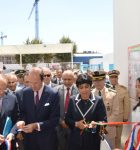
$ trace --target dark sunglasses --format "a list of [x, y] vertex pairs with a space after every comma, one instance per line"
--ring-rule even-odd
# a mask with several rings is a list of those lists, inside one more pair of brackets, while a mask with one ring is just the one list
[[46, 77], [47, 76], [48, 77], [52, 76], [50, 74], [47, 74], [43, 76]]

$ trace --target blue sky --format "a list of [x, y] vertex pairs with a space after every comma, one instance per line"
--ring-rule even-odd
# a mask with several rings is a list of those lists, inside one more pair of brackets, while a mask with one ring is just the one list
[[[78, 52], [85, 50], [96, 50], [104, 53], [113, 52], [113, 0], [39, 0], [39, 36], [42, 41], [47, 44], [52, 44], [59, 43], [59, 39], [63, 36], [67, 36], [77, 44], [78, 48]], [[33, 39], [35, 35], [34, 11], [29, 21], [28, 17], [33, 6], [34, 0], [0, 0], [0, 32], [7, 35], [7, 37], [4, 41], [4, 45], [10, 45], [23, 44], [27, 38]]]

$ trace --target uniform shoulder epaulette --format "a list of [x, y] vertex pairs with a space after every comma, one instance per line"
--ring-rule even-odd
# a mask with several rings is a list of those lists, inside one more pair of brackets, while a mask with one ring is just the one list
[[112, 87], [108, 88], [108, 92], [109, 91], [116, 93], [117, 93], [117, 91], [113, 89], [111, 88]]

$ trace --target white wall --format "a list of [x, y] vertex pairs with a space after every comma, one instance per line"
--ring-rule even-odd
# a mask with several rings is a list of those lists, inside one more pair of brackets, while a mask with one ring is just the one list
[[106, 53], [108, 54], [104, 54], [103, 57], [103, 67], [105, 71], [109, 71], [109, 64], [114, 64], [114, 62], [113, 53]]
[[120, 80], [119, 80], [121, 84], [128, 85], [128, 47], [132, 45], [140, 44], [140, 0], [114, 0], [114, 57], [115, 69], [116, 69], [120, 70], [121, 74], [120, 75]]
[[95, 64], [101, 64], [103, 62], [103, 58], [93, 58], [89, 60], [89, 63], [90, 65]]

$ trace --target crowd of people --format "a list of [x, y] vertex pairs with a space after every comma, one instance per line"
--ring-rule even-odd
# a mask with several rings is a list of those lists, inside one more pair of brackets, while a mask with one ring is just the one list
[[[33, 67], [30, 71], [20, 70], [6, 74], [1, 73], [0, 76], [0, 150], [6, 150], [5, 140], [10, 141], [12, 146], [12, 150], [89, 150], [100, 150], [101, 137], [104, 133], [106, 137], [111, 149], [122, 149], [121, 140], [123, 125], [109, 125], [102, 127], [96, 123], [105, 122], [127, 122], [130, 114], [130, 101], [127, 88], [118, 82], [120, 72], [117, 70], [112, 70], [108, 72], [102, 71], [89, 71], [85, 73], [76, 72], [69, 70], [62, 71], [61, 69], [56, 70], [56, 74], [52, 74], [51, 70], [45, 67], [41, 68], [37, 67]], [[12, 127], [10, 132], [6, 136], [2, 135], [7, 117], [10, 117], [12, 121]], [[109, 81], [106, 80], [107, 76]]]

